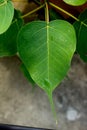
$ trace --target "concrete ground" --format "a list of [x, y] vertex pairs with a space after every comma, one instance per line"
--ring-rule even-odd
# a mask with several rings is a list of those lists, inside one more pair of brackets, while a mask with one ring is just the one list
[[58, 123], [56, 126], [55, 122], [50, 106], [47, 96], [40, 88], [36, 86], [33, 90], [32, 87], [28, 82], [21, 72], [19, 68], [20, 62], [17, 57], [7, 58], [0, 58], [0, 123], [29, 126], [35, 127], [48, 128], [52, 128], [58, 130], [87, 130], [87, 65], [82, 62], [76, 55], [73, 59], [71, 68], [68, 74], [68, 78], [65, 78], [58, 88], [57, 87], [53, 94], [55, 104], [57, 113]]

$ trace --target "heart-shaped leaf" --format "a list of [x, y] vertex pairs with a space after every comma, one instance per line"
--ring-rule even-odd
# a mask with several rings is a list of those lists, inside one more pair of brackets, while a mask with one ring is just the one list
[[68, 4], [75, 6], [78, 6], [83, 4], [87, 2], [87, 0], [62, 0]]
[[9, 27], [12, 21], [14, 13], [14, 8], [12, 2], [9, 0], [1, 0], [0, 3], [0, 34], [4, 33]]
[[84, 12], [83, 11], [79, 17], [79, 21], [76, 21], [74, 24], [75, 29], [76, 31], [77, 39], [77, 43], [76, 50], [82, 59], [86, 62], [87, 62], [87, 8]]
[[24, 26], [19, 33], [18, 38], [18, 50], [20, 57], [30, 74], [32, 78], [39, 86], [45, 90], [48, 94], [52, 92], [55, 88], [61, 81], [65, 76], [70, 66], [70, 64], [73, 54], [75, 50], [76, 45], [76, 41], [75, 32], [73, 26], [67, 22], [62, 20], [56, 20], [54, 21], [53, 21], [48, 24], [46, 22], [42, 21], [38, 21], [32, 22]]
[[54, 115], [56, 119], [56, 115], [55, 111], [52, 97], [52, 93], [55, 88], [61, 81], [67, 73], [68, 70], [70, 66], [71, 59], [75, 50], [76, 46], [76, 38], [74, 29], [72, 25], [65, 21], [61, 20], [56, 20], [54, 21], [53, 21], [48, 24], [46, 22], [42, 21], [40, 21], [32, 22], [24, 26], [19, 33], [18, 38], [18, 50], [20, 57], [22, 60], [32, 78], [41, 88], [45, 90], [45, 91], [48, 95], [52, 110], [54, 114]]
[[20, 15], [20, 12], [15, 10], [15, 13], [13, 22], [7, 31], [0, 35], [0, 57], [7, 56], [12, 56], [16, 54], [17, 50], [17, 42], [16, 41], [17, 35], [20, 29], [23, 24], [23, 21], [20, 17], [21, 13]]

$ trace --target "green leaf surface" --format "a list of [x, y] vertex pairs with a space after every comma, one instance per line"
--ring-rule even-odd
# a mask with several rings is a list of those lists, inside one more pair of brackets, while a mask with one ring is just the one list
[[54, 20], [56, 21], [51, 21], [48, 25], [46, 22], [42, 21], [35, 21], [28, 24], [23, 27], [19, 33], [18, 38], [18, 50], [20, 57], [30, 74], [33, 80], [43, 89], [46, 91], [49, 96], [55, 88], [63, 79], [67, 73], [67, 72], [69, 69], [71, 60], [76, 47], [76, 41], [75, 32], [73, 26], [67, 22], [62, 20]]
[[17, 40], [17, 35], [20, 29], [23, 24], [23, 20], [20, 18], [19, 17], [19, 11], [16, 11], [15, 9], [15, 13], [13, 22], [7, 31], [0, 35], [0, 57], [7, 56], [11, 56], [16, 54], [17, 50], [17, 45], [16, 38]]
[[81, 5], [87, 2], [87, 0], [63, 0], [64, 2], [70, 5], [77, 6]]
[[30, 75], [36, 84], [37, 84], [47, 93], [55, 119], [56, 118], [57, 120], [55, 110], [52, 97], [52, 93], [53, 91], [56, 87], [63, 79], [67, 73], [68, 69], [69, 70], [71, 59], [75, 50], [76, 46], [76, 42], [75, 31], [72, 25], [65, 21], [61, 20], [56, 20], [47, 24], [46, 22], [42, 21], [35, 21], [28, 24], [23, 27], [19, 33], [18, 38], [18, 50], [20, 57], [30, 74]]
[[79, 16], [79, 20], [81, 21], [76, 21], [74, 24], [75, 29], [76, 31], [77, 39], [77, 43], [76, 50], [82, 59], [86, 62], [87, 62], [87, 9]]
[[35, 83], [31, 77], [28, 70], [27, 69], [24, 64], [20, 64], [22, 65], [20, 67], [24, 75], [33, 86]]
[[0, 0], [0, 34], [4, 33], [9, 27], [12, 21], [14, 13], [14, 8], [12, 2], [9, 0]]

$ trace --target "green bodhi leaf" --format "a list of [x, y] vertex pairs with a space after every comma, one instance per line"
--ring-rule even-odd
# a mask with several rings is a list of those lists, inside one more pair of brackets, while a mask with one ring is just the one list
[[75, 6], [78, 6], [83, 4], [87, 2], [87, 0], [62, 0], [68, 4]]
[[28, 24], [23, 27], [20, 31], [18, 35], [18, 50], [20, 57], [30, 74], [32, 78], [36, 83], [38, 85], [47, 93], [53, 110], [54, 111], [53, 103], [52, 98], [52, 93], [53, 91], [56, 87], [63, 79], [66, 75], [69, 69], [71, 60], [74, 52], [76, 48], [76, 37], [74, 29], [72, 25], [65, 21], [61, 20], [54, 20], [56, 21], [52, 21], [47, 24], [45, 21], [35, 21]]
[[86, 62], [87, 62], [87, 8], [85, 11], [81, 13], [79, 17], [79, 21], [77, 21], [74, 23], [75, 31], [76, 29], [77, 41], [76, 50], [82, 59]]
[[12, 21], [14, 13], [14, 8], [12, 2], [9, 0], [0, 0], [0, 34], [4, 33], [9, 27]]
[[20, 18], [20, 14], [21, 15], [19, 11], [15, 10], [13, 22], [12, 23], [8, 30], [4, 32], [4, 33], [0, 35], [0, 57], [8, 56], [12, 56], [16, 54], [17, 52], [17, 41], [16, 43], [17, 35], [18, 33], [23, 24], [23, 20]]
[[53, 91], [58, 84], [60, 83], [67, 73], [68, 69], [69, 69], [71, 60], [76, 46], [76, 38], [74, 29], [72, 25], [65, 21], [61, 20], [54, 20], [56, 21], [51, 21], [48, 25], [46, 22], [42, 21], [38, 21], [32, 22], [24, 26], [19, 33], [18, 38], [18, 49], [19, 55], [34, 81], [42, 88], [48, 93]]

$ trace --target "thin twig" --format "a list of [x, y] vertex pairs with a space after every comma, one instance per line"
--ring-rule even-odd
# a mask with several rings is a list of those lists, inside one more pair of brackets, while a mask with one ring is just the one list
[[48, 3], [46, 1], [45, 13], [45, 22], [46, 20], [48, 24], [49, 22], [49, 14], [48, 7]]
[[66, 14], [71, 17], [75, 20], [79, 22], [81, 22], [81, 24], [85, 26], [86, 27], [87, 27], [87, 23], [86, 25], [83, 21], [81, 21], [73, 15], [60, 7], [55, 5], [56, 4], [54, 4], [50, 2], [49, 3], [50, 5], [55, 8]]
[[34, 13], [39, 10], [45, 6], [45, 4], [42, 5], [33, 10], [22, 16], [20, 17], [23, 18], [24, 18]]
[[70, 13], [61, 8], [62, 7], [57, 6], [54, 4], [50, 2], [49, 3], [50, 5], [55, 8], [66, 14], [74, 19], [74, 20], [79, 21], [79, 19], [74, 16]]

